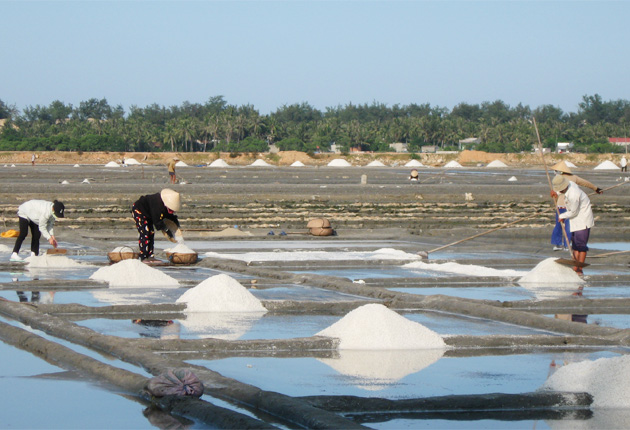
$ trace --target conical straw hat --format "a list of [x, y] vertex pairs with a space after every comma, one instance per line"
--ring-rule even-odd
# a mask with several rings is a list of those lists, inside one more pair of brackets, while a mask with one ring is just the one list
[[572, 172], [569, 167], [568, 167], [564, 161], [560, 161], [560, 162], [556, 164], [553, 166], [552, 167], [553, 170], [569, 174], [572, 174]]

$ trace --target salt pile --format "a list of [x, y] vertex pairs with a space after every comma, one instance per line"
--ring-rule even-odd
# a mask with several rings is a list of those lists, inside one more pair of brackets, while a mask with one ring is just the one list
[[28, 268], [51, 268], [55, 269], [83, 267], [87, 266], [62, 255], [52, 255], [45, 254], [38, 256], [32, 256], [25, 259]]
[[332, 167], [348, 167], [352, 165], [347, 161], [344, 159], [332, 159], [327, 165], [327, 166]]
[[299, 160], [294, 162], [289, 166], [294, 167], [303, 167], [306, 165]]
[[424, 165], [419, 161], [414, 159], [415, 160], [411, 160], [405, 164], [405, 167], [419, 167]]
[[11, 252], [12, 250], [13, 249], [8, 246], [3, 244], [0, 244], [0, 252]]
[[452, 161], [451, 161], [444, 166], [446, 168], [459, 168], [463, 167], [461, 164], [454, 160]]
[[229, 164], [227, 163], [222, 159], [215, 159], [211, 164], [210, 162], [209, 167], [229, 167]]
[[386, 165], [380, 161], [379, 160], [375, 160], [371, 162], [366, 166], [369, 167], [385, 167]]
[[179, 287], [179, 281], [163, 273], [159, 270], [134, 259], [127, 259], [106, 267], [102, 267], [89, 277], [92, 279], [98, 281], [108, 282], [110, 287]]
[[262, 251], [241, 253], [237, 254], [223, 254], [210, 251], [204, 254], [208, 257], [232, 259], [249, 262], [258, 261], [312, 261], [367, 260], [418, 260], [420, 256], [389, 248], [384, 248], [374, 251], [340, 251], [336, 252], [320, 251], [278, 251], [266, 252]]
[[90, 183], [89, 179], [85, 178], [82, 182], [83, 183], [90, 184]]
[[509, 178], [508, 181], [518, 181], [518, 179], [514, 176], [513, 176]]
[[61, 182], [62, 185], [66, 185], [70, 183], [68, 182], [70, 181], [64, 180]]
[[195, 287], [185, 292], [175, 303], [187, 303], [187, 312], [266, 312], [265, 308], [258, 299], [254, 296], [236, 280], [229, 276], [224, 274], [220, 274], [209, 278], [199, 284]]
[[104, 168], [105, 167], [120, 167], [120, 165], [114, 161], [110, 161], [109, 163], [105, 164]]
[[495, 160], [491, 162], [485, 167], [492, 168], [498, 168], [509, 167], [505, 163], [499, 160]]
[[261, 159], [259, 159], [255, 161], [249, 166], [267, 167], [272, 167], [272, 165]]
[[369, 350], [446, 349], [446, 345], [441, 336], [418, 323], [409, 320], [380, 304], [369, 304], [360, 307], [350, 312], [340, 320], [329, 327], [321, 331], [315, 335], [336, 338], [340, 340], [338, 349]]
[[577, 168], [577, 166], [573, 163], [567, 160], [568, 161], [565, 161], [566, 166], [570, 168]]
[[423, 270], [437, 272], [444, 272], [471, 276], [486, 277], [516, 277], [524, 275], [522, 271], [507, 269], [502, 270], [490, 268], [482, 266], [472, 265], [463, 265], [455, 262], [439, 263], [426, 263], [421, 261], [404, 264], [402, 267], [415, 270]]
[[593, 169], [596, 170], [619, 170], [620, 168], [614, 163], [608, 160], [601, 163]]
[[530, 283], [533, 284], [572, 283], [572, 284], [585, 282], [572, 268], [555, 262], [555, 258], [551, 257], [544, 260], [537, 264], [533, 269], [518, 280], [519, 283], [524, 284]]
[[124, 160], [124, 164], [129, 165], [140, 165], [141, 163], [136, 160], [137, 159], [131, 158], [129, 158]]
[[175, 246], [176, 247], [165, 249], [165, 252], [183, 254], [196, 254], [196, 251], [193, 250], [186, 245], [182, 243], [180, 243]]
[[565, 392], [587, 392], [593, 396], [592, 406], [596, 408], [617, 409], [625, 409], [630, 408], [630, 387], [627, 382], [630, 375], [630, 356], [623, 356], [594, 360], [568, 364], [558, 369], [544, 384], [540, 389]]
[[72, 167], [76, 167], [74, 168], [79, 167], [81, 166], [78, 164], [76, 164]]
[[183, 161], [179, 160], [181, 161], [178, 161], [175, 165], [175, 166], [180, 167], [186, 167], [189, 165]]

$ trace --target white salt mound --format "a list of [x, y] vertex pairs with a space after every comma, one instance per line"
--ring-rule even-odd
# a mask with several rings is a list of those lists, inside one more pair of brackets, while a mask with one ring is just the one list
[[447, 348], [441, 336], [418, 323], [409, 320], [380, 304], [368, 304], [353, 310], [336, 323], [321, 331], [317, 335], [340, 339], [339, 349], [370, 350], [383, 350], [428, 349]]
[[272, 165], [261, 159], [259, 159], [255, 161], [249, 166], [269, 167], [273, 166]]
[[437, 272], [443, 272], [466, 275], [468, 276], [491, 277], [513, 277], [522, 276], [524, 272], [510, 269], [496, 269], [483, 266], [473, 265], [465, 265], [453, 262], [441, 263], [426, 263], [421, 261], [404, 264], [403, 267], [415, 270], [423, 270]]
[[187, 167], [188, 165], [188, 164], [180, 160], [175, 164], [175, 166], [180, 167]]
[[129, 159], [125, 159], [124, 164], [129, 165], [140, 165], [141, 163], [135, 159], [133, 158], [127, 158]]
[[62, 185], [66, 185], [70, 183], [68, 182], [70, 181], [64, 180], [61, 182]]
[[196, 251], [193, 250], [186, 245], [182, 243], [178, 243], [175, 247], [167, 249], [165, 249], [165, 252], [183, 254], [196, 254]]
[[61, 255], [52, 255], [44, 254], [39, 256], [32, 256], [25, 259], [28, 268], [71, 268], [82, 267], [87, 266], [69, 258], [65, 256]]
[[505, 163], [499, 160], [495, 160], [491, 162], [485, 167], [492, 168], [496, 168], [509, 167]]
[[558, 369], [544, 384], [540, 389], [567, 392], [587, 392], [593, 396], [592, 406], [596, 408], [617, 409], [625, 409], [630, 408], [630, 386], [627, 382], [630, 377], [630, 356], [625, 355], [620, 357], [604, 358], [593, 361], [586, 361], [568, 364]]
[[577, 166], [573, 163], [567, 160], [568, 161], [565, 161], [566, 166], [570, 168], [577, 168]]
[[601, 163], [593, 169], [596, 170], [619, 170], [620, 168], [614, 163], [608, 160]]
[[375, 160], [371, 162], [366, 166], [369, 167], [385, 167], [386, 165], [380, 161], [379, 160]]
[[185, 292], [175, 303], [187, 303], [187, 312], [266, 312], [266, 310], [259, 300], [237, 281], [228, 275], [220, 274], [209, 278], [199, 284], [195, 287]]
[[416, 167], [423, 166], [423, 165], [420, 161], [413, 159], [415, 160], [411, 160], [405, 164], [405, 167]]
[[72, 167], [76, 167], [74, 168], [79, 167], [81, 166], [78, 164], [76, 164]]
[[303, 167], [306, 165], [299, 160], [294, 162], [289, 166], [294, 167]]
[[348, 167], [352, 165], [347, 161], [344, 159], [332, 159], [327, 165], [327, 166], [332, 167]]
[[0, 244], [0, 252], [11, 252], [12, 250], [13, 249], [8, 246], [3, 244]]
[[446, 168], [459, 168], [463, 167], [461, 164], [456, 161], [452, 160], [454, 161], [451, 161], [444, 166]]
[[215, 159], [211, 164], [210, 162], [209, 167], [229, 167], [229, 164], [222, 159]]
[[509, 178], [508, 181], [518, 181], [518, 179], [514, 176], [513, 176]]
[[585, 282], [582, 278], [575, 273], [572, 268], [555, 262], [555, 258], [551, 257], [542, 261], [529, 272], [520, 278], [518, 282], [522, 284], [541, 284], [545, 285], [552, 284], [559, 284], [568, 283], [572, 284]]
[[120, 165], [114, 161], [111, 161], [107, 163], [104, 167], [120, 167]]
[[98, 281], [108, 282], [110, 287], [178, 287], [180, 282], [157, 269], [149, 266], [138, 260], [132, 259], [126, 259], [112, 265], [100, 268], [89, 278]]

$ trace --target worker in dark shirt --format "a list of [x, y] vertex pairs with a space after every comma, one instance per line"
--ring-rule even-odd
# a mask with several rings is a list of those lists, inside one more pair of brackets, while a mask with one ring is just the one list
[[175, 232], [169, 229], [165, 220], [170, 220], [179, 228], [179, 222], [175, 212], [180, 209], [180, 194], [172, 189], [164, 189], [159, 193], [141, 196], [133, 205], [132, 212], [139, 234], [139, 240], [140, 260], [148, 264], [154, 264], [163, 262], [154, 257], [154, 228], [165, 233], [169, 239], [173, 239]]

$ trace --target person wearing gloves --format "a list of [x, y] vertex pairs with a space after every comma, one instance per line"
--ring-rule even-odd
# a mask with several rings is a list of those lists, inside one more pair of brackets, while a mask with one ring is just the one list
[[[587, 245], [590, 234], [590, 230], [594, 225], [594, 219], [590, 200], [586, 194], [581, 190], [577, 184], [571, 181], [564, 175], [558, 175], [553, 178], [552, 184], [553, 190], [560, 195], [564, 195], [564, 200], [566, 204], [566, 211], [559, 216], [561, 224], [570, 220], [571, 242], [574, 259], [580, 263], [584, 263], [589, 249]], [[582, 271], [581, 267], [576, 266], [572, 269], [581, 275]]]
[[19, 255], [20, 248], [30, 229], [31, 233], [31, 256], [35, 256], [39, 255], [39, 242], [42, 235], [47, 239], [51, 246], [57, 248], [57, 241], [54, 235], [53, 226], [56, 219], [64, 217], [65, 207], [63, 203], [56, 200], [52, 202], [41, 200], [31, 200], [20, 205], [17, 212], [19, 221], [19, 234], [16, 241], [9, 261], [24, 261]]
[[[566, 207], [564, 195], [551, 191], [551, 195], [556, 201], [556, 205], [558, 210], [556, 214], [556, 223], [552, 232], [551, 238], [551, 242], [554, 251], [567, 250], [568, 246], [563, 236], [561, 224], [558, 218], [558, 213], [562, 214], [567, 211]], [[591, 189], [599, 194], [604, 193], [601, 189], [590, 182], [573, 174], [573, 173], [563, 160], [552, 167], [556, 174], [564, 176], [570, 181], [577, 184], [577, 185]], [[566, 233], [569, 238], [570, 235], [570, 223], [567, 219], [564, 224]]]
[[173, 242], [176, 231], [171, 231], [167, 225], [167, 221], [171, 220], [178, 230], [179, 226], [178, 218], [175, 214], [180, 208], [180, 194], [173, 190], [167, 188], [158, 193], [142, 196], [132, 205], [132, 212], [139, 234], [139, 240], [140, 260], [148, 264], [162, 263], [154, 257], [154, 228], [164, 233]]

